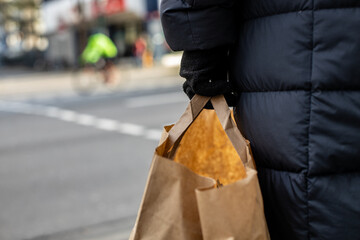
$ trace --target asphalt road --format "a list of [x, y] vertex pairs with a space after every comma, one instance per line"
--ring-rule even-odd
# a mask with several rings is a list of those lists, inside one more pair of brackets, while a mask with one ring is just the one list
[[135, 220], [153, 153], [158, 141], [162, 126], [177, 121], [187, 104], [187, 99], [179, 87], [102, 95], [90, 97], [53, 97], [28, 99], [20, 101], [0, 100], [0, 240], [50, 240], [127, 239]]

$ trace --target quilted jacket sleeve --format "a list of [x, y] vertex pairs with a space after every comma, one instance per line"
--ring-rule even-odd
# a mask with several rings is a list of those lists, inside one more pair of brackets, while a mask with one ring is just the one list
[[209, 49], [220, 46], [229, 45], [234, 42], [234, 33], [235, 27], [234, 20], [235, 16], [234, 7], [234, 0], [162, 0], [160, 9], [162, 25], [166, 39], [172, 50], [185, 50], [187, 51]]

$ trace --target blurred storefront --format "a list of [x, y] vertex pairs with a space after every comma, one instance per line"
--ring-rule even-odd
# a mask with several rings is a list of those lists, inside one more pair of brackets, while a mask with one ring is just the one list
[[7, 64], [17, 64], [34, 65], [37, 63], [35, 59], [41, 58], [44, 50], [48, 47], [48, 41], [43, 35], [45, 29], [41, 17], [41, 0], [0, 0], [0, 61]]
[[29, 66], [41, 69], [53, 69], [73, 66], [78, 63], [79, 56], [85, 47], [89, 36], [94, 33], [101, 32], [108, 34], [117, 46], [120, 58], [128, 58], [135, 57], [135, 43], [140, 38], [144, 38], [146, 42], [146, 59], [159, 61], [164, 53], [168, 51], [162, 31], [158, 12], [159, 0], [0, 0], [0, 65], [1, 58], [6, 59], [7, 63], [12, 62], [21, 64], [26, 59], [31, 62]]
[[60, 61], [70, 65], [76, 64], [78, 57], [86, 45], [88, 37], [95, 32], [102, 32], [108, 34], [116, 44], [119, 51], [119, 58], [130, 57], [134, 56], [134, 49], [136, 40], [141, 36], [146, 36], [146, 40], [149, 42], [148, 47], [156, 59], [164, 52], [164, 42], [159, 19], [157, 12], [158, 4], [158, 0], [61, 0], [45, 2], [42, 9], [44, 18], [46, 25], [46, 35], [49, 40], [49, 49], [46, 56], [49, 61]]

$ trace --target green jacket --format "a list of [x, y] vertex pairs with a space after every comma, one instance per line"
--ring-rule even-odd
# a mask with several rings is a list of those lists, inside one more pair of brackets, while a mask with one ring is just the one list
[[106, 35], [101, 33], [98, 33], [93, 35], [89, 38], [88, 43], [86, 47], [81, 55], [81, 59], [83, 63], [91, 63], [93, 64], [99, 61], [99, 59], [103, 57], [106, 58], [112, 58], [116, 56], [118, 52], [116, 47], [112, 40], [107, 36]]

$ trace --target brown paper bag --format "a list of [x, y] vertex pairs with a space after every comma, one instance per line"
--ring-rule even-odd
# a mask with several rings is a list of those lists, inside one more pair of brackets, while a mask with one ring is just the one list
[[[254, 167], [248, 142], [242, 137], [231, 116], [230, 111], [223, 96], [209, 98], [195, 95], [185, 112], [175, 126], [166, 126], [160, 143], [155, 152], [144, 194], [135, 225], [129, 240], [138, 240], [142, 239], [157, 240], [235, 239], [270, 239], [264, 215], [263, 202], [257, 177], [257, 173]], [[230, 166], [231, 171], [236, 171], [228, 175], [222, 175], [221, 171], [206, 171], [206, 169], [215, 167], [210, 165], [204, 168], [195, 168], [189, 169], [177, 154], [182, 155], [185, 151], [177, 151], [186, 132], [210, 99], [222, 126], [241, 160], [241, 168], [238, 161], [229, 159], [222, 160], [232, 162], [238, 167]], [[219, 186], [216, 180], [221, 177], [227, 185]], [[207, 161], [200, 160], [197, 164], [202, 164]], [[234, 180], [235, 174], [240, 180]], [[173, 161], [175, 156], [177, 162]]]
[[194, 172], [202, 176], [213, 178], [220, 184], [226, 185], [237, 181], [246, 177], [246, 170], [239, 156], [225, 132], [214, 110], [210, 110], [204, 109], [186, 131], [180, 143], [175, 156], [174, 161], [184, 165]]

